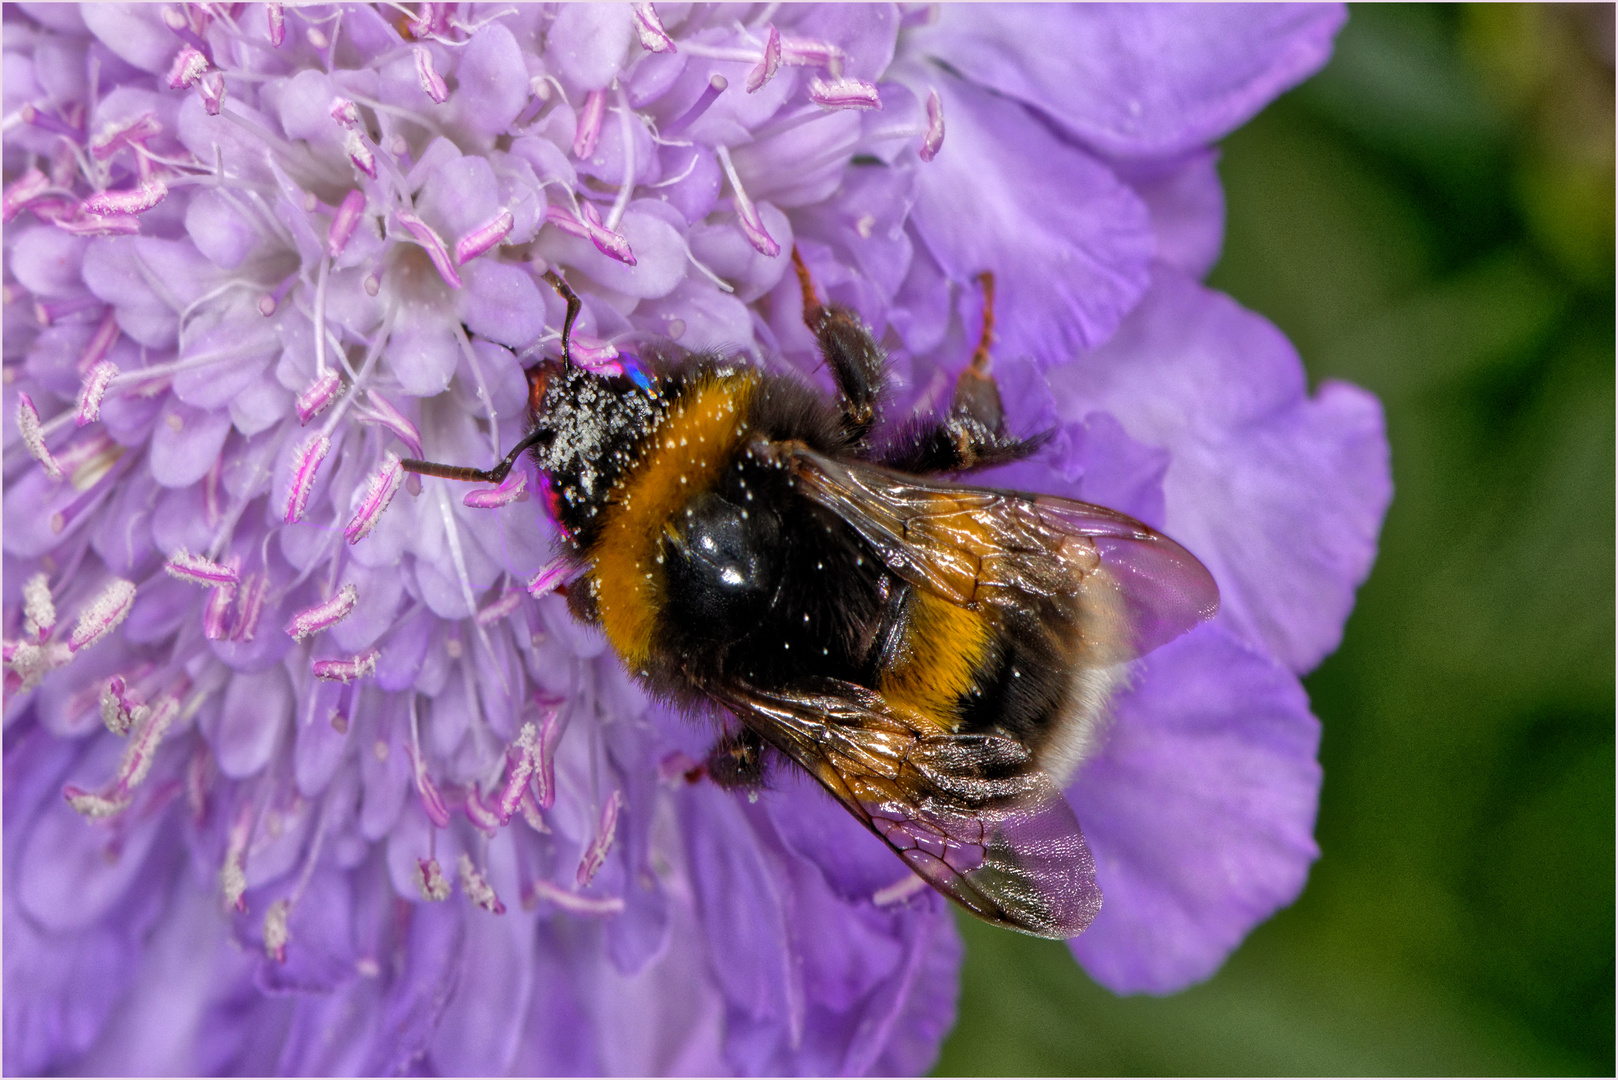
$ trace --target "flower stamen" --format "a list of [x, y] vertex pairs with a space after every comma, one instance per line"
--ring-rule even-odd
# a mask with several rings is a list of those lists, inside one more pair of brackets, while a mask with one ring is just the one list
[[295, 410], [302, 424], [306, 425], [312, 419], [324, 411], [338, 395], [342, 388], [341, 376], [335, 371], [328, 371], [322, 376], [317, 376], [298, 396], [295, 401]]
[[569, 569], [569, 561], [564, 557], [558, 557], [547, 563], [528, 582], [526, 587], [529, 595], [537, 599], [556, 589], [563, 581]]
[[281, 301], [299, 278], [296, 272], [289, 275], [277, 286], [273, 292], [262, 297], [258, 303], [258, 309], [261, 315], [268, 317], [274, 315]]
[[377, 158], [358, 131], [350, 131], [345, 140], [345, 151], [352, 164], [373, 181], [378, 178]]
[[29, 578], [23, 585], [24, 617], [24, 632], [40, 643], [48, 638], [56, 623], [56, 613], [49, 587], [49, 576], [41, 571]]
[[114, 630], [129, 614], [133, 606], [136, 589], [134, 583], [124, 579], [113, 579], [81, 613], [78, 621], [68, 640], [68, 647], [75, 653], [99, 641]]
[[735, 207], [742, 230], [750, 243], [759, 253], [771, 258], [778, 256], [781, 250], [780, 246], [769, 234], [757, 209], [745, 192], [732, 161], [727, 147], [717, 146], [716, 152], [725, 173], [731, 185]]
[[236, 587], [229, 585], [218, 585], [211, 590], [203, 611], [203, 627], [205, 637], [211, 640], [227, 640], [230, 636], [228, 617], [236, 592]]
[[170, 89], [176, 90], [189, 88], [200, 80], [209, 67], [209, 62], [202, 52], [189, 43], [182, 46], [173, 59], [167, 77], [167, 84]]
[[294, 524], [301, 520], [306, 510], [318, 470], [331, 448], [331, 439], [323, 433], [314, 433], [304, 444], [296, 454], [294, 472], [285, 501], [283, 519], [287, 524]]
[[88, 148], [92, 159], [103, 162], [109, 159], [125, 146], [138, 147], [144, 145], [145, 141], [161, 133], [163, 128], [153, 113], [144, 113], [126, 121], [107, 125], [90, 142]]
[[[356, 188], [346, 194], [333, 217], [328, 234], [327, 253], [333, 260], [341, 255], [361, 219], [366, 203], [364, 194]], [[374, 178], [374, 171], [369, 174]]]
[[442, 241], [432, 229], [422, 219], [412, 212], [400, 210], [395, 212], [395, 218], [418, 244], [425, 249], [431, 261], [450, 288], [460, 289], [464, 283], [453, 265]]
[[493, 219], [464, 236], [456, 243], [454, 251], [454, 264], [459, 266], [491, 249], [501, 242], [514, 228], [514, 218], [510, 210], [502, 208]]
[[149, 711], [148, 707], [132, 699], [127, 693], [124, 679], [120, 676], [113, 676], [101, 695], [100, 704], [101, 717], [108, 731], [119, 736], [127, 735], [133, 726], [141, 722]]
[[360, 121], [357, 106], [353, 100], [338, 96], [332, 98], [328, 106], [328, 113], [335, 122], [346, 130], [353, 131], [359, 127]]
[[420, 748], [416, 698], [412, 697], [410, 707], [410, 742], [407, 748], [411, 761], [414, 782], [424, 809], [430, 821], [438, 828], [446, 828], [450, 821], [450, 815], [442, 796], [426, 769], [426, 764]]
[[485, 804], [475, 784], [467, 789], [463, 807], [469, 821], [489, 838], [494, 838], [499, 827], [504, 824], [497, 812]]
[[369, 479], [365, 495], [344, 530], [345, 538], [350, 545], [356, 544], [370, 534], [381, 514], [388, 506], [401, 483], [403, 476], [401, 460], [389, 451], [384, 457], [378, 469]]
[[126, 809], [132, 801], [132, 793], [146, 778], [155, 759], [155, 752], [170, 724], [180, 711], [180, 701], [172, 695], [165, 695], [161, 701], [137, 721], [130, 743], [126, 748], [112, 783], [100, 792], [90, 792], [71, 784], [64, 787], [64, 795], [73, 809], [91, 819], [110, 817]]
[[353, 583], [345, 583], [340, 590], [327, 600], [296, 613], [285, 630], [295, 640], [301, 640], [326, 629], [352, 614], [357, 602], [357, 591]]
[[374, 648], [348, 659], [331, 659], [316, 661], [312, 667], [312, 674], [319, 679], [347, 684], [374, 673], [380, 653]]
[[412, 452], [414, 456], [420, 457], [424, 453], [419, 432], [414, 424], [386, 399], [373, 391], [367, 391], [365, 404], [359, 409], [360, 419], [378, 423], [394, 433]]
[[506, 506], [518, 500], [524, 493], [526, 486], [526, 474], [519, 470], [513, 470], [498, 487], [474, 490], [463, 496], [463, 504], [469, 507], [479, 509], [494, 509]]
[[217, 71], [209, 71], [198, 82], [198, 95], [202, 101], [207, 115], [216, 117], [220, 114], [226, 94], [226, 86], [223, 74]]
[[51, 181], [43, 172], [36, 168], [31, 168], [11, 184], [6, 186], [0, 197], [0, 222], [10, 223], [30, 202], [44, 194], [51, 188]]
[[575, 157], [581, 160], [586, 160], [592, 156], [596, 147], [605, 108], [605, 92], [601, 90], [588, 91], [579, 115], [578, 125], [572, 149]]
[[809, 97], [818, 105], [829, 110], [853, 109], [858, 110], [880, 110], [882, 106], [876, 86], [863, 80], [851, 77], [825, 80], [816, 77], [811, 79], [809, 86]]
[[935, 158], [943, 143], [945, 132], [943, 109], [941, 98], [936, 88], [931, 88], [926, 105], [928, 124], [919, 155], [924, 162], [929, 162]]
[[576, 873], [576, 880], [580, 888], [587, 887], [604, 864], [614, 839], [619, 810], [623, 800], [620, 792], [615, 789], [603, 807], [596, 835], [584, 851]]
[[505, 782], [496, 801], [496, 809], [501, 824], [508, 822], [520, 806], [524, 794], [529, 788], [530, 782], [541, 767], [542, 746], [540, 733], [532, 722], [527, 722], [523, 726], [515, 743], [507, 749], [505, 756], [508, 769]]
[[109, 383], [119, 374], [118, 369], [111, 361], [101, 360], [92, 365], [82, 383], [75, 425], [82, 427], [100, 419], [100, 407]]
[[519, 607], [523, 598], [523, 593], [518, 590], [510, 590], [478, 611], [474, 617], [475, 621], [480, 625], [486, 626], [509, 615]]
[[571, 914], [603, 917], [621, 914], [626, 906], [621, 897], [588, 897], [564, 889], [545, 879], [538, 879], [529, 884], [525, 898], [525, 907], [530, 899], [544, 900]]
[[502, 914], [507, 910], [482, 875], [478, 872], [469, 856], [463, 852], [460, 856], [458, 866], [459, 874], [463, 890], [471, 900], [479, 906], [496, 915]]
[[225, 858], [220, 874], [221, 890], [226, 910], [233, 908], [238, 912], [245, 913], [247, 909], [245, 898], [247, 883], [245, 873], [245, 859], [256, 809], [250, 801], [243, 801], [228, 832]]
[[672, 53], [677, 52], [676, 46], [665, 30], [651, 3], [637, 3], [632, 5], [637, 33], [642, 47], [652, 53]]
[[267, 594], [269, 582], [268, 575], [250, 574], [238, 592], [238, 616], [231, 635], [232, 640], [250, 642], [254, 640], [257, 626]]
[[97, 192], [85, 198], [80, 205], [86, 214], [139, 214], [151, 209], [164, 199], [168, 193], [168, 188], [162, 179], [154, 177], [129, 190]]
[[810, 39], [784, 38], [782, 44], [784, 62], [791, 66], [822, 66], [835, 78], [841, 77], [843, 62], [846, 56], [841, 48], [831, 43]]
[[777, 28], [773, 25], [770, 27], [761, 62], [749, 72], [745, 86], [746, 92], [751, 94], [762, 88], [777, 73], [782, 61], [782, 45], [781, 36]]
[[46, 446], [44, 428], [40, 417], [30, 395], [25, 392], [18, 392], [18, 426], [21, 437], [30, 454], [40, 462], [47, 476], [54, 481], [62, 481], [63, 474], [59, 464]]
[[263, 939], [266, 955], [276, 963], [281, 964], [286, 962], [286, 947], [289, 940], [288, 921], [292, 905], [288, 899], [282, 898], [272, 903], [265, 915], [263, 923]]
[[422, 899], [426, 901], [442, 901], [448, 898], [450, 891], [450, 884], [444, 876], [436, 857], [424, 859], [417, 857], [417, 883]]
[[444, 79], [435, 71], [430, 51], [424, 46], [413, 47], [413, 52], [418, 81], [424, 92], [437, 104], [442, 104], [447, 101], [448, 89]]

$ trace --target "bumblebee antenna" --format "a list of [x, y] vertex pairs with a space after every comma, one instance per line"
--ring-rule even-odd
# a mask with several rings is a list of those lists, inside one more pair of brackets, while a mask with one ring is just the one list
[[[503, 460], [490, 469], [484, 469], [411, 459], [401, 460], [401, 467], [406, 471], [415, 474], [469, 482], [502, 483], [521, 454], [541, 441], [542, 429], [536, 427], [513, 447]], [[561, 276], [553, 270], [547, 270], [542, 276], [565, 300], [567, 306], [561, 338], [562, 355], [565, 366], [573, 367], [570, 346], [572, 328], [582, 307], [582, 301]]]
[[501, 462], [487, 470], [432, 462], [416, 459], [403, 459], [400, 464], [405, 471], [416, 474], [470, 482], [502, 483], [521, 454], [540, 441], [541, 431], [537, 428], [516, 444]]
[[573, 325], [582, 307], [582, 301], [561, 276], [553, 270], [547, 270], [542, 276], [565, 300], [567, 306], [561, 338], [561, 345], [564, 364], [569, 367], [575, 366], [571, 358], [570, 342]]

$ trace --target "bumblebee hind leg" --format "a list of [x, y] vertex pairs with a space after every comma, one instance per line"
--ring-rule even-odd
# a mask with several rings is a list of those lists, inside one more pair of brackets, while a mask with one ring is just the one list
[[878, 406], [886, 388], [886, 356], [855, 313], [839, 305], [823, 305], [818, 301], [807, 266], [794, 245], [791, 258], [803, 295], [803, 321], [816, 336], [823, 358], [831, 369], [839, 390], [839, 405], [843, 415], [843, 427], [856, 441], [868, 437], [878, 418]]
[[925, 474], [969, 471], [1014, 462], [1035, 453], [1049, 438], [1048, 431], [1023, 440], [1008, 434], [1002, 400], [990, 368], [994, 321], [994, 279], [986, 271], [977, 277], [984, 294], [983, 322], [979, 341], [970, 361], [957, 378], [950, 406], [944, 416], [919, 418], [906, 427], [880, 452], [881, 463], [902, 471]]

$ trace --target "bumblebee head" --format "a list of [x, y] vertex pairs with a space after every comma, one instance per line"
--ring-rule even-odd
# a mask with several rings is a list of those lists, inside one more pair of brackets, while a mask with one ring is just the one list
[[550, 359], [528, 372], [530, 388], [530, 441], [535, 462], [550, 477], [564, 504], [586, 519], [595, 515], [612, 484], [633, 459], [633, 448], [654, 425], [658, 402], [632, 379], [621, 374], [603, 374]]

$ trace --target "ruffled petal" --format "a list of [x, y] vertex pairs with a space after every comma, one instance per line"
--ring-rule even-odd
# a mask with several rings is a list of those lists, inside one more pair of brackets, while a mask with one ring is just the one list
[[1057, 139], [1025, 108], [943, 75], [936, 80], [949, 120], [949, 136], [939, 156], [918, 171], [913, 220], [917, 231], [950, 280], [963, 285], [985, 270], [996, 274], [1000, 356], [1032, 356], [1045, 364], [1061, 363], [1078, 350], [1103, 343], [1146, 290], [1153, 240], [1146, 205], [1095, 158]]
[[1080, 768], [1067, 791], [1097, 860], [1097, 878], [1106, 900], [1093, 925], [1070, 945], [1091, 976], [1118, 993], [1170, 993], [1210, 976], [1253, 926], [1298, 897], [1318, 851], [1312, 836], [1322, 774], [1316, 758], [1320, 729], [1296, 676], [1216, 622], [1163, 647], [1137, 665], [1134, 687], [1119, 697], [1105, 747]]
[[1105, 154], [1126, 158], [1178, 155], [1217, 140], [1256, 114], [1270, 100], [1319, 69], [1329, 57], [1333, 38], [1347, 17], [1340, 5], [1152, 5], [1148, 6], [996, 4], [942, 6], [936, 25], [918, 30], [906, 44], [911, 52], [937, 59], [983, 86], [1033, 106], [1084, 143]]
[[458, 85], [454, 100], [457, 128], [490, 137], [505, 133], [528, 100], [530, 92], [522, 53], [511, 30], [498, 23], [490, 23], [474, 34], [463, 51], [457, 69]]
[[86, 27], [109, 49], [121, 59], [143, 70], [156, 74], [166, 71], [181, 43], [177, 37], [163, 25], [156, 8], [116, 5], [94, 5], [81, 10], [80, 15]]
[[1200, 150], [1176, 159], [1114, 164], [1121, 178], [1130, 184], [1147, 205], [1157, 243], [1156, 259], [1193, 277], [1202, 278], [1212, 269], [1221, 254], [1224, 235], [1225, 206], [1222, 185], [1216, 169], [1218, 151]]
[[1167, 531], [1207, 565], [1220, 588], [1222, 610], [1233, 628], [1298, 672], [1308, 671], [1337, 646], [1357, 588], [1371, 568], [1383, 515], [1392, 495], [1387, 442], [1379, 403], [1370, 393], [1331, 381], [1309, 396], [1302, 366], [1292, 345], [1269, 322], [1170, 269], [1158, 269], [1151, 292], [1110, 342], [1051, 375], [1062, 416], [1077, 419], [1098, 408], [1114, 415], [1134, 439], [1169, 450], [1173, 463], [1165, 479]]

